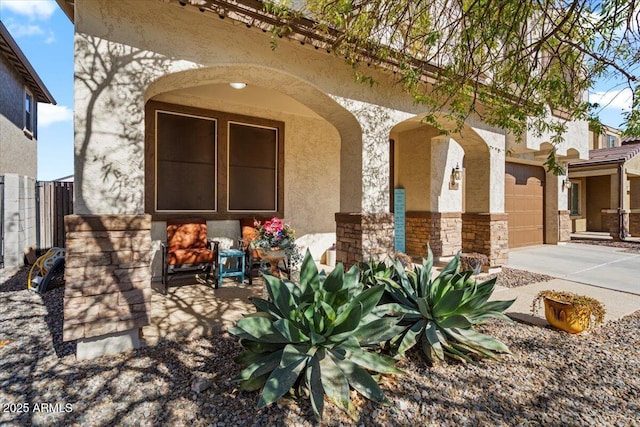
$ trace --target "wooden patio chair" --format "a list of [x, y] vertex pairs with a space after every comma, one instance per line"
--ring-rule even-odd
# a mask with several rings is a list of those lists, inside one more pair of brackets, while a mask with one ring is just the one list
[[169, 275], [186, 272], [202, 271], [206, 273], [205, 280], [209, 280], [215, 269], [214, 265], [217, 259], [218, 247], [218, 241], [210, 241], [207, 237], [207, 226], [204, 218], [190, 218], [188, 219], [176, 219], [167, 221], [167, 241], [163, 246], [163, 271], [162, 280], [165, 296], [167, 292]]

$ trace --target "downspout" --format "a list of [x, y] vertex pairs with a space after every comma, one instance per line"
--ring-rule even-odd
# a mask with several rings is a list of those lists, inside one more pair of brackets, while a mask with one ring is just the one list
[[624, 217], [623, 203], [624, 197], [624, 162], [618, 164], [619, 188], [619, 200], [618, 213], [619, 221], [618, 236], [620, 241], [624, 241], [628, 235], [625, 224]]

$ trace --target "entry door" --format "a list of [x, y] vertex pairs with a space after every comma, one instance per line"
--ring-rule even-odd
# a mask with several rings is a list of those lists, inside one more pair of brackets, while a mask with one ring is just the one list
[[545, 173], [543, 167], [511, 163], [507, 162], [505, 166], [505, 210], [508, 215], [509, 248], [513, 248], [543, 244], [544, 240], [544, 181]]

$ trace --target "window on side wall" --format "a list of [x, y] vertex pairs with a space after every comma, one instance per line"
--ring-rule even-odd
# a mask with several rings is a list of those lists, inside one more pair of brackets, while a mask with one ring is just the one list
[[572, 182], [572, 186], [569, 190], [569, 203], [570, 215], [575, 216], [580, 215], [580, 183]]
[[607, 144], [607, 148], [612, 148], [616, 146], [616, 137], [612, 135], [606, 135]]
[[34, 132], [34, 99], [32, 93], [25, 87], [24, 94], [25, 92], [24, 101], [24, 130], [33, 136]]

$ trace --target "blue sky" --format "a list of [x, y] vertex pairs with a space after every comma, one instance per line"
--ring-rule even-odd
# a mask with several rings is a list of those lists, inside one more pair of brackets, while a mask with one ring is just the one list
[[29, 1], [25, 0], [0, 0], [0, 18], [57, 102], [58, 105], [38, 104], [38, 180], [55, 179], [73, 174], [73, 25], [54, 0]]
[[[38, 180], [50, 180], [73, 174], [73, 26], [54, 0], [0, 0], [0, 18], [35, 69], [57, 102], [56, 106], [39, 104], [38, 147]], [[606, 107], [601, 110], [600, 116], [603, 123], [618, 128], [622, 121], [621, 111], [630, 107], [631, 99], [631, 92], [614, 86], [611, 82], [600, 82], [590, 94], [590, 100]]]

